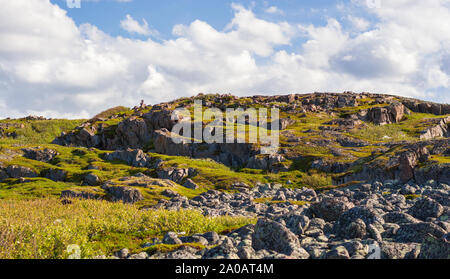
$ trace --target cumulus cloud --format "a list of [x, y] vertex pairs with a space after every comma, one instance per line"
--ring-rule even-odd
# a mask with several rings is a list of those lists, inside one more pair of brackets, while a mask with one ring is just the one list
[[128, 14], [127, 14], [125, 19], [120, 22], [120, 27], [130, 33], [135, 34], [144, 35], [149, 36], [147, 35], [152, 35], [154, 36], [159, 34], [158, 31], [150, 28], [146, 20], [144, 18], [142, 24], [135, 20]]
[[[205, 21], [197, 20], [185, 25], [175, 25], [172, 31], [173, 39], [161, 41], [110, 36], [91, 24], [76, 25], [63, 9], [47, 1], [14, 0], [4, 3], [0, 12], [0, 117], [40, 114], [51, 117], [89, 117], [106, 108], [117, 105], [133, 106], [143, 98], [148, 104], [199, 93], [230, 92], [238, 95], [294, 93], [320, 91], [369, 91], [403, 95], [449, 102], [450, 76], [450, 9], [448, 1], [381, 1], [379, 6], [368, 6], [366, 1], [354, 1], [350, 3], [370, 14], [377, 20], [371, 23], [362, 16], [340, 20], [330, 17], [325, 25], [296, 24], [291, 22], [274, 22], [261, 19], [250, 9], [233, 3], [234, 16], [224, 30], [217, 30]], [[121, 26], [128, 31], [151, 36], [151, 29], [146, 21], [138, 22], [128, 15]], [[346, 20], [352, 22], [350, 29], [343, 27]], [[297, 51], [282, 50], [286, 45]], [[303, 40], [301, 44], [294, 44], [300, 36]]]

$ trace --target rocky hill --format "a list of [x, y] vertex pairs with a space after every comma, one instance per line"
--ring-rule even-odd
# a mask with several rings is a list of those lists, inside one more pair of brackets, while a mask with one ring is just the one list
[[[449, 250], [450, 130], [450, 105], [433, 103], [390, 95], [343, 92], [241, 97], [229, 95], [205, 94], [150, 106], [144, 104], [130, 109], [119, 107], [106, 111], [89, 120], [53, 120], [34, 117], [0, 121], [0, 196], [3, 200], [30, 199], [55, 196], [64, 204], [71, 204], [78, 199], [116, 201], [135, 206], [142, 210], [196, 210], [207, 216], [233, 216], [250, 220], [247, 226], [218, 234], [214, 232], [181, 235], [177, 232], [170, 232], [150, 241], [144, 237], [136, 248], [117, 250], [116, 256], [122, 258], [365, 258], [373, 256], [372, 248], [380, 249], [381, 258], [449, 258]], [[216, 143], [196, 142], [186, 138], [180, 143], [173, 143], [171, 129], [184, 121], [183, 115], [172, 113], [178, 108], [185, 108], [193, 114], [195, 101], [201, 101], [203, 108], [217, 108], [222, 111], [231, 108], [280, 108], [280, 145], [274, 154], [261, 154], [263, 143]], [[201, 128], [207, 128], [210, 122], [202, 121]], [[267, 128], [276, 127], [271, 118]], [[249, 123], [258, 130], [261, 123]]]

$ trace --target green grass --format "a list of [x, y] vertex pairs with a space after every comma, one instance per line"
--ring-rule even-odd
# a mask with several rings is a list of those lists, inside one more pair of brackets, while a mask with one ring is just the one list
[[[16, 139], [6, 137], [0, 138], [0, 144], [45, 144], [51, 142], [64, 131], [69, 131], [82, 124], [86, 120], [68, 120], [64, 119], [46, 120], [29, 120], [20, 119], [16, 120], [0, 120], [0, 125], [8, 123], [11, 124], [19, 126], [15, 128], [9, 132], [14, 132], [18, 135]], [[19, 127], [22, 125], [23, 128]]]
[[360, 139], [372, 142], [381, 142], [404, 141], [417, 141], [422, 131], [423, 131], [427, 128], [435, 125], [430, 120], [441, 118], [444, 118], [449, 115], [438, 116], [431, 114], [419, 113], [411, 113], [410, 115], [406, 115], [404, 119], [398, 123], [379, 126], [370, 123], [366, 123], [367, 127], [363, 129], [356, 129], [351, 131], [348, 135]]
[[240, 217], [206, 217], [196, 211], [142, 211], [136, 206], [102, 201], [74, 200], [72, 204], [63, 205], [58, 199], [40, 199], [31, 201], [13, 200], [0, 200], [0, 258], [18, 259], [22, 258], [49, 259], [67, 258], [69, 255], [66, 250], [69, 245], [76, 244], [81, 248], [81, 254], [83, 258], [94, 257], [100, 255], [109, 255], [125, 246], [133, 251], [139, 251], [141, 245], [154, 237], [161, 237], [169, 231], [178, 232], [184, 232], [189, 235], [211, 231], [221, 232], [228, 229], [239, 227], [255, 222], [257, 220]]
[[94, 116], [92, 119], [101, 118], [108, 118], [112, 116], [124, 114], [128, 114], [130, 110], [129, 108], [122, 106], [117, 106], [112, 108], [111, 108], [104, 111]]

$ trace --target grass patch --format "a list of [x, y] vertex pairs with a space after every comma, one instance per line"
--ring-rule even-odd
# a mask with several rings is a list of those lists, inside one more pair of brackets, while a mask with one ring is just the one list
[[17, 136], [16, 138], [6, 137], [0, 138], [0, 144], [43, 144], [50, 143], [63, 132], [72, 130], [84, 122], [86, 120], [68, 120], [64, 119], [46, 120], [32, 120], [19, 119], [15, 120], [0, 120], [0, 124], [11, 124], [18, 127], [9, 132], [15, 132]]
[[81, 248], [81, 254], [83, 258], [94, 257], [100, 255], [109, 255], [125, 246], [133, 251], [139, 249], [140, 245], [154, 237], [160, 237], [169, 231], [178, 232], [184, 232], [188, 235], [213, 231], [220, 232], [230, 228], [240, 227], [256, 221], [250, 218], [225, 216], [217, 217], [206, 217], [197, 211], [159, 211], [141, 210], [136, 206], [102, 201], [82, 200], [73, 200], [71, 204], [63, 205], [59, 199], [21, 200], [0, 200], [0, 258], [21, 259], [19, 258], [52, 259], [66, 258], [69, 256], [66, 250], [68, 245], [75, 244]]

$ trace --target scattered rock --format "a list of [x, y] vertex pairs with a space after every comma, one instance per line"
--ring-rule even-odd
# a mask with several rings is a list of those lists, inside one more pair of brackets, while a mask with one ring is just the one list
[[114, 186], [110, 186], [106, 184], [100, 186], [111, 196], [114, 201], [121, 201], [124, 203], [135, 203], [139, 201], [144, 199], [143, 195], [142, 194], [138, 189], [130, 187]]

